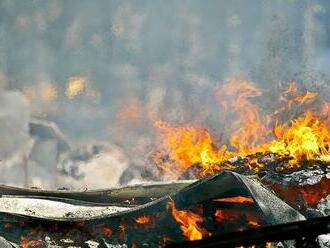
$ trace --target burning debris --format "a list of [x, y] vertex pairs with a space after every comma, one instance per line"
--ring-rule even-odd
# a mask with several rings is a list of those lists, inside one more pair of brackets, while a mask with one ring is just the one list
[[[163, 134], [162, 150], [153, 152], [150, 157], [162, 172], [171, 176], [178, 178], [192, 166], [196, 167], [194, 173], [197, 178], [213, 174], [224, 169], [237, 169], [237, 167], [230, 167], [229, 161], [235, 158], [242, 160], [248, 157], [245, 165], [249, 171], [256, 173], [264, 168], [268, 169], [267, 161], [261, 161], [259, 154], [272, 154], [269, 156], [279, 156], [284, 163], [277, 163], [277, 170], [288, 170], [299, 167], [306, 161], [316, 160], [325, 162], [329, 162], [330, 148], [330, 132], [328, 128], [328, 114], [318, 111], [312, 111], [319, 102], [316, 98], [317, 93], [308, 91], [301, 93], [297, 87], [297, 83], [293, 82], [289, 83], [287, 88], [283, 89], [279, 98], [282, 105], [271, 114], [259, 113], [257, 107], [249, 100], [261, 95], [264, 91], [257, 88], [251, 83], [245, 81], [233, 80], [221, 87], [221, 94], [237, 95], [233, 100], [220, 102], [224, 109], [233, 108], [238, 115], [238, 125], [233, 120], [233, 125], [239, 127], [225, 140], [220, 145], [207, 129], [190, 125], [173, 125], [159, 121], [155, 124]], [[300, 116], [290, 119], [283, 120], [296, 105], [302, 107], [306, 110]], [[323, 101], [322, 105], [327, 106], [328, 102]], [[267, 156], [261, 156], [265, 160]]]
[[[319, 217], [325, 215], [324, 208], [327, 204], [327, 198], [330, 192], [329, 187], [329, 175], [330, 136], [328, 114], [326, 110], [328, 105], [326, 101], [320, 102], [317, 92], [299, 89], [297, 82], [290, 82], [287, 88], [283, 89], [279, 99], [282, 105], [271, 114], [261, 114], [257, 106], [250, 100], [261, 95], [266, 92], [257, 88], [251, 83], [245, 81], [233, 80], [222, 86], [219, 92], [223, 99], [227, 96], [236, 95], [236, 97], [228, 101], [224, 99], [220, 103], [224, 109], [234, 109], [238, 116], [238, 122], [239, 129], [233, 131], [225, 143], [219, 144], [208, 129], [190, 125], [174, 125], [163, 122], [156, 122], [156, 127], [160, 129], [164, 137], [161, 149], [150, 154], [150, 158], [159, 169], [163, 173], [169, 177], [182, 179], [201, 178], [226, 170], [234, 171], [242, 175], [253, 176], [269, 190], [273, 192], [291, 206], [307, 217]], [[223, 210], [219, 208], [216, 212], [216, 220], [224, 220], [237, 219], [237, 215], [231, 209]], [[247, 211], [246, 205], [241, 211], [242, 215], [249, 216], [251, 225], [260, 226], [256, 218]], [[241, 196], [227, 199], [217, 199], [218, 202], [237, 201], [248, 203], [252, 200]], [[324, 111], [315, 111], [321, 105]]]
[[[271, 247], [281, 245], [285, 247], [297, 246], [327, 242], [325, 236], [320, 236], [317, 240], [317, 235], [330, 232], [322, 223], [328, 221], [329, 205], [330, 183], [329, 179], [330, 147], [330, 134], [327, 117], [323, 112], [313, 112], [313, 105], [316, 100], [317, 93], [310, 91], [300, 92], [295, 83], [289, 83], [280, 98], [284, 106], [273, 113], [275, 120], [270, 120], [269, 115], [260, 116], [255, 105], [250, 102], [250, 98], [261, 96], [265, 91], [257, 88], [249, 82], [234, 80], [223, 86], [226, 94], [238, 94], [237, 98], [228, 103], [221, 102], [224, 108], [234, 108], [239, 117], [236, 125], [240, 126], [227, 139], [228, 143], [219, 144], [209, 130], [194, 126], [172, 125], [159, 120], [155, 125], [163, 133], [162, 145], [150, 153], [149, 159], [150, 165], [155, 165], [152, 170], [145, 167], [145, 180], [173, 179], [173, 182], [145, 184], [102, 190], [72, 191], [68, 190], [48, 191], [36, 189], [23, 189], [4, 186], [0, 187], [1, 196], [0, 203], [0, 228], [2, 237], [9, 242], [25, 247], [41, 247], [46, 245], [65, 246], [97, 246], [160, 247], [179, 243], [181, 247], [208, 242], [225, 247], [235, 247], [243, 245], [253, 245]], [[294, 237], [287, 232], [293, 228], [305, 230], [306, 226], [315, 225], [314, 217], [324, 217], [319, 220], [322, 228], [309, 234], [304, 231]], [[288, 110], [296, 105], [304, 106], [306, 111], [286, 123], [283, 118], [288, 115]], [[93, 161], [95, 154], [107, 149], [107, 146], [95, 146], [87, 157]], [[218, 241], [224, 234], [230, 235], [241, 233], [243, 238]], [[271, 229], [284, 235], [282, 239], [270, 234]], [[133, 168], [127, 165], [124, 171], [114, 173], [125, 175]], [[249, 233], [254, 237], [253, 242], [247, 238]], [[77, 160], [87, 160], [78, 155]], [[260, 236], [252, 230], [260, 230]], [[86, 171], [77, 167], [77, 172]], [[245, 107], [239, 109], [240, 104]]]
[[[112, 245], [125, 244], [129, 246], [148, 247], [162, 246], [174, 242], [189, 240], [197, 240], [222, 233], [245, 230], [262, 226], [304, 220], [303, 216], [267, 190], [257, 181], [235, 173], [225, 171], [217, 175], [189, 184], [183, 188], [167, 195], [168, 190], [174, 185], [145, 185], [150, 190], [158, 186], [158, 192], [155, 198], [150, 197], [150, 191], [139, 190], [140, 186], [133, 186], [115, 191], [83, 192], [63, 192], [61, 199], [58, 192], [49, 192], [38, 190], [25, 190], [5, 187], [1, 189], [3, 193], [0, 203], [2, 207], [1, 230], [3, 237], [11, 242], [22, 245], [34, 241], [41, 245], [47, 242], [60, 246], [68, 244], [75, 246], [82, 246], [87, 242], [95, 242], [101, 245]], [[94, 194], [101, 195], [107, 194], [109, 198], [121, 196], [121, 203], [109, 203], [105, 206], [97, 205], [90, 196]], [[134, 197], [148, 203], [141, 204], [137, 202], [131, 203], [133, 198], [126, 193], [130, 191], [135, 192]], [[85, 201], [73, 200], [73, 195], [78, 196]], [[218, 190], [208, 191], [211, 187]], [[226, 187], [222, 185], [231, 185]], [[57, 193], [58, 197], [54, 197]]]
[[330, 4], [325, 1], [221, 1], [198, 2], [176, 1], [166, 4], [156, 1], [103, 1], [102, 5], [93, 1], [46, 1], [39, 5], [7, 0], [1, 3], [0, 120], [0, 146], [1, 182], [17, 186], [0, 185], [0, 247], [211, 247], [301, 247], [330, 246], [330, 162], [329, 39], [327, 22]]
[[[316, 216], [309, 213], [308, 208], [320, 212], [322, 217], [328, 210], [327, 198], [321, 199], [319, 205], [311, 204], [307, 198], [300, 197], [290, 198], [293, 194], [280, 192], [273, 184], [278, 184], [288, 188], [304, 192], [313, 195], [314, 189], [305, 186], [313, 186], [317, 184], [319, 189], [329, 189], [319, 185], [326, 176], [326, 168], [319, 165], [307, 166], [303, 168], [293, 168], [291, 172], [277, 172], [275, 167], [270, 164], [285, 164], [289, 161], [273, 154], [258, 154], [250, 157], [232, 159], [226, 162], [233, 167], [241, 168], [240, 174], [228, 171], [223, 171], [196, 181], [178, 181], [170, 183], [140, 185], [108, 190], [82, 191], [48, 191], [36, 189], [24, 189], [2, 186], [0, 190], [2, 196], [0, 200], [1, 224], [1, 234], [6, 240], [24, 247], [49, 245], [82, 247], [91, 243], [101, 246], [124, 245], [131, 247], [150, 247], [170, 245], [187, 240], [207, 240], [211, 238], [210, 243], [220, 235], [240, 232], [243, 236], [252, 229], [261, 230], [265, 237], [259, 239], [255, 238], [253, 244], [267, 244], [270, 248], [280, 242], [289, 246], [290, 242], [273, 238], [264, 227], [272, 227], [279, 232], [284, 232], [286, 228], [278, 230], [283, 223], [291, 224]], [[256, 174], [242, 168], [256, 157], [264, 163], [268, 162], [268, 171], [264, 168]], [[227, 244], [224, 239], [221, 247], [233, 247], [252, 243], [242, 239], [228, 240]], [[289, 239], [295, 239], [297, 244], [302, 241], [298, 237]], [[179, 247], [189, 246], [188, 242], [183, 244]], [[272, 189], [278, 196], [273, 195]], [[306, 177], [310, 179], [306, 184]]]

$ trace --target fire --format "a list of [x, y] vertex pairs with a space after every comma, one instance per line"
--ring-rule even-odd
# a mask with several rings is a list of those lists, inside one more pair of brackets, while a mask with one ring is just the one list
[[235, 197], [231, 197], [215, 199], [213, 201], [217, 202], [234, 203], [254, 203], [254, 201], [252, 197], [248, 196], [237, 196]]
[[121, 223], [118, 228], [119, 228], [119, 238], [123, 240], [126, 238], [126, 228], [127, 228], [126, 224], [122, 223]]
[[274, 246], [269, 242], [267, 242], [265, 246], [265, 248], [272, 248]]
[[230, 158], [232, 154], [228, 154], [225, 146], [219, 149], [216, 148], [212, 140], [210, 133], [205, 129], [194, 127], [179, 127], [171, 126], [163, 122], [156, 122], [156, 126], [163, 130], [166, 136], [166, 143], [170, 150], [170, 155], [172, 159], [176, 161], [182, 166], [178, 168], [178, 173], [180, 174], [183, 172], [193, 164], [197, 163], [201, 163], [204, 169], [204, 173], [206, 173], [213, 170], [215, 165], [220, 162]]
[[251, 226], [256, 227], [260, 226], [260, 220], [258, 216], [257, 216], [252, 212], [242, 210], [230, 209], [216, 209], [215, 213], [214, 214], [215, 218], [218, 222], [227, 221], [232, 221], [245, 220], [247, 224]]
[[20, 238], [21, 242], [20, 246], [24, 248], [35, 247], [40, 247], [42, 245], [42, 241], [40, 240], [27, 240], [26, 237], [22, 236]]
[[39, 115], [46, 114], [53, 112], [57, 110], [57, 106], [56, 102], [58, 98], [58, 93], [59, 95], [58, 89], [54, 83], [46, 81], [42, 81], [37, 84], [23, 87], [22, 91], [29, 101], [31, 105], [31, 107], [33, 114]]
[[302, 104], [315, 98], [318, 94], [319, 93], [314, 92], [306, 91], [306, 93], [302, 95], [301, 95], [298, 96], [294, 99], [301, 104]]
[[330, 179], [324, 176], [319, 182], [313, 185], [303, 185], [305, 186], [297, 185], [292, 185], [288, 186], [277, 183], [267, 180], [264, 181], [264, 183], [272, 188], [276, 193], [278, 195], [287, 202], [293, 205], [298, 201], [302, 200], [310, 206], [315, 206], [319, 203], [322, 198], [326, 198], [330, 193]]
[[152, 219], [148, 216], [140, 216], [135, 219], [136, 223], [141, 224], [146, 224], [150, 222], [151, 220]]
[[67, 96], [71, 99], [79, 95], [85, 90], [86, 86], [86, 79], [82, 77], [71, 77], [68, 79], [66, 91]]
[[180, 228], [182, 232], [182, 234], [190, 240], [192, 241], [194, 240], [198, 240], [202, 239], [204, 235], [206, 235], [210, 236], [211, 234], [204, 228], [201, 225], [203, 218], [199, 215], [193, 212], [189, 211], [181, 210], [177, 210], [174, 202], [172, 199], [168, 202], [167, 207], [168, 209], [171, 208], [174, 219], [180, 224]]
[[219, 103], [223, 110], [230, 113], [232, 112], [236, 113], [235, 118], [230, 118], [231, 124], [233, 131], [230, 140], [230, 145], [241, 153], [244, 154], [254, 149], [256, 145], [265, 141], [265, 138], [272, 132], [266, 127], [267, 120], [266, 116], [260, 115], [260, 111], [256, 104], [250, 101], [262, 95], [264, 91], [258, 88], [251, 82], [233, 79], [228, 81], [217, 89], [216, 96]]
[[23, 94], [31, 101], [35, 101], [38, 99], [46, 103], [53, 103], [58, 97], [58, 90], [55, 84], [53, 84], [49, 82], [40, 82], [38, 85], [34, 86], [27, 86], [23, 88]]
[[103, 224], [95, 226], [98, 228], [96, 229], [99, 229], [102, 234], [107, 237], [111, 236], [113, 232], [111, 228]]
[[294, 93], [298, 91], [297, 82], [292, 81], [288, 83], [288, 87], [283, 90], [283, 94]]
[[[164, 135], [164, 141], [165, 150], [169, 157], [174, 162], [160, 165], [165, 173], [168, 171], [173, 175], [179, 176], [194, 164], [198, 164], [201, 168], [196, 174], [201, 177], [207, 175], [211, 175], [223, 169], [227, 169], [223, 163], [232, 157], [237, 156], [245, 156], [251, 154], [267, 152], [276, 153], [282, 156], [286, 156], [290, 157], [289, 166], [293, 167], [297, 167], [300, 161], [307, 160], [319, 160], [330, 161], [330, 132], [326, 124], [329, 120], [326, 109], [330, 108], [330, 104], [323, 102], [323, 111], [319, 111], [319, 116], [310, 110], [306, 111], [304, 115], [280, 124], [277, 119], [280, 114], [288, 109], [288, 102], [297, 104], [309, 103], [314, 101], [318, 93], [310, 91], [300, 94], [296, 82], [290, 82], [288, 88], [282, 91], [285, 107], [282, 107], [272, 115], [261, 115], [259, 110], [255, 104], [251, 103], [251, 99], [261, 95], [264, 91], [260, 90], [252, 83], [244, 81], [232, 80], [219, 87], [217, 95], [221, 106], [224, 110], [234, 111], [237, 115], [232, 122], [234, 129], [229, 137], [227, 142], [217, 145], [208, 129], [191, 125], [173, 125], [160, 121], [156, 122], [156, 126], [161, 130]], [[252, 171], [257, 171], [265, 166], [256, 159], [246, 164]], [[321, 116], [325, 116], [326, 122], [322, 121]], [[288, 96], [293, 98], [288, 100]], [[272, 121], [271, 116], [274, 116]]]
[[[284, 102], [285, 103], [285, 107], [290, 109], [293, 105], [295, 103], [302, 105], [301, 104], [312, 102], [319, 94], [316, 92], [306, 90], [302, 92], [298, 87], [298, 83], [296, 82], [289, 82], [288, 87], [286, 88], [281, 92], [284, 94], [279, 96], [280, 101]], [[283, 110], [286, 108], [282, 109], [284, 108], [280, 109]]]
[[288, 128], [282, 131], [281, 139], [272, 141], [269, 147], [269, 151], [276, 153], [293, 157], [293, 159], [289, 161], [291, 165], [297, 166], [298, 162], [302, 160], [325, 159], [329, 154], [330, 136], [330, 132], [326, 125], [315, 117], [308, 111], [305, 116], [298, 118], [295, 120], [291, 121], [291, 126]]

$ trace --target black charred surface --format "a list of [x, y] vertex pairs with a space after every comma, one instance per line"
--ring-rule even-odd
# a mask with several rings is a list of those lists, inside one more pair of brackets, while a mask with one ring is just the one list
[[279, 172], [274, 171], [273, 173], [268, 173], [263, 179], [268, 181], [272, 181], [289, 187], [292, 186], [301, 186], [314, 185], [320, 183], [321, 179], [324, 177], [330, 178], [330, 164], [319, 161], [306, 161], [301, 167]]

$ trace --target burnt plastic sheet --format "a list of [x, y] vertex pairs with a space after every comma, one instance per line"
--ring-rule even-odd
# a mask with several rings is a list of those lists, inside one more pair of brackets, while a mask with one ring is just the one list
[[[84, 210], [79, 209], [79, 202], [70, 202], [71, 210], [60, 215], [56, 215], [54, 207], [54, 200], [34, 199], [39, 201], [36, 208], [26, 210], [26, 205], [19, 203], [28, 200], [28, 197], [11, 196], [16, 202], [12, 207], [6, 208], [0, 204], [0, 227], [1, 235], [7, 240], [16, 244], [32, 242], [45, 246], [49, 245], [86, 247], [90, 243], [99, 244], [104, 246], [111, 245], [121, 245], [125, 244], [129, 247], [135, 244], [139, 247], [149, 247], [164, 246], [170, 242], [181, 242], [188, 239], [182, 235], [180, 226], [173, 217], [171, 212], [168, 208], [168, 203], [173, 200], [177, 209], [193, 211], [197, 208], [202, 209], [201, 215], [204, 221], [200, 224], [213, 235], [228, 233], [251, 228], [247, 222], [240, 218], [231, 222], [226, 220], [223, 222], [216, 219], [214, 214], [217, 209], [222, 207], [231, 211], [243, 209], [247, 209], [260, 220], [257, 227], [273, 225], [304, 220], [303, 216], [264, 188], [259, 182], [233, 172], [225, 171], [213, 176], [202, 179], [179, 190], [142, 205], [124, 208], [115, 203], [112, 207], [108, 202], [108, 208], [114, 207], [113, 211], [100, 211], [98, 206], [86, 205]], [[253, 199], [253, 204], [247, 205], [240, 203], [231, 204], [214, 201], [218, 199], [237, 196], [245, 196]], [[142, 216], [148, 216], [148, 222], [142, 224], [136, 220]], [[47, 213], [47, 206], [51, 201], [53, 205]], [[38, 212], [38, 206], [44, 210]], [[79, 210], [72, 210], [73, 206]], [[91, 214], [85, 216], [89, 210]], [[5, 195], [2, 200], [7, 200]]]
[[[322, 234], [326, 234], [330, 232], [330, 217], [324, 217], [320, 218], [316, 218], [303, 221], [289, 223], [272, 226], [263, 227], [258, 229], [248, 230], [241, 232], [236, 232], [218, 235], [213, 236], [202, 240], [177, 243], [172, 243], [167, 246], [168, 248], [175, 247], [188, 248], [200, 247], [198, 248], [215, 247], [223, 248], [234, 247], [240, 247], [242, 246], [247, 247], [256, 246], [265, 247], [265, 244], [271, 242], [276, 244], [281, 243], [285, 243], [285, 241], [291, 241], [289, 247], [320, 247], [319, 241], [317, 237]], [[327, 246], [320, 246], [323, 247], [329, 247]]]
[[179, 180], [181, 181], [176, 181], [164, 183], [160, 182], [161, 183], [144, 184], [128, 186], [117, 188], [94, 190], [71, 190], [67, 189], [55, 190], [45, 190], [34, 188], [21, 188], [4, 185], [0, 185], [0, 194], [8, 196], [26, 197], [40, 199], [47, 199], [77, 204], [94, 206], [99, 205], [127, 204], [132, 203], [129, 205], [140, 205], [138, 204], [149, 202], [153, 199], [159, 198], [170, 192], [175, 192], [187, 186], [193, 182], [193, 180]]

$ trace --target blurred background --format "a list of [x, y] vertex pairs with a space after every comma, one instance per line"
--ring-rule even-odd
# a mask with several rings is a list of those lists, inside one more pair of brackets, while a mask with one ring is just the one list
[[[263, 88], [274, 91], [283, 83], [291, 80], [302, 82], [308, 87], [322, 87], [323, 96], [329, 95], [330, 57], [330, 2], [326, 0], [234, 0], [230, 1], [220, 0], [189, 1], [131, 0], [122, 1], [116, 0], [46, 0], [0, 0], [0, 183], [49, 188], [65, 187], [76, 188], [101, 188], [137, 182], [145, 178], [152, 168], [145, 169], [148, 163], [145, 154], [153, 148], [154, 121], [161, 119], [171, 122], [188, 122], [207, 126], [211, 129], [219, 129], [219, 121], [223, 116], [215, 95], [216, 89], [225, 81], [232, 78], [240, 78], [251, 81]], [[262, 104], [263, 108], [272, 108], [272, 97]]]

